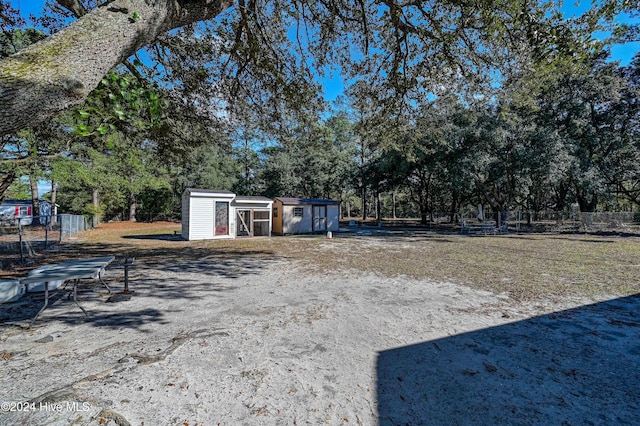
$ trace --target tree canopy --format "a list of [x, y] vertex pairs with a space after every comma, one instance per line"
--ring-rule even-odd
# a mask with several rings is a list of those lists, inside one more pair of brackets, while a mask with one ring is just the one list
[[[182, 189], [196, 185], [236, 190], [249, 195], [332, 197], [344, 200], [348, 213], [380, 216], [392, 200], [394, 215], [399, 198], [424, 220], [435, 210], [454, 212], [469, 204], [485, 204], [495, 211], [564, 209], [573, 202], [588, 211], [600, 205], [637, 205], [640, 197], [637, 180], [637, 62], [626, 68], [607, 60], [610, 42], [634, 40], [634, 26], [615, 26], [613, 19], [620, 12], [638, 10], [635, 2], [602, 0], [581, 16], [564, 17], [555, 1], [512, 0], [475, 2], [391, 0], [262, 1], [166, 0], [47, 0], [44, 13], [27, 24], [5, 0], [0, 0], [0, 197], [21, 176], [56, 180], [78, 212], [135, 218], [136, 213], [175, 211]], [[336, 72], [346, 81], [346, 94], [331, 113], [320, 91], [320, 75]], [[596, 30], [612, 30], [612, 39], [598, 41], [593, 35]]]
[[[363, 79], [375, 87], [378, 100], [387, 108], [397, 111], [421, 95], [438, 92], [442, 84], [458, 81], [459, 89], [473, 92], [497, 79], [507, 79], [512, 72], [525, 70], [534, 64], [549, 64], [592, 48], [590, 36], [607, 15], [627, 4], [607, 3], [580, 18], [565, 19], [552, 1], [501, 0], [473, 2], [446, 1], [346, 0], [272, 2], [263, 0], [112, 0], [105, 2], [90, 0], [48, 0], [48, 11], [57, 11], [58, 16], [45, 16], [39, 21], [53, 32], [51, 36], [0, 60], [0, 135], [35, 125], [72, 106], [80, 105], [108, 72], [146, 45], [174, 80], [179, 79], [181, 70], [201, 64], [212, 96], [231, 110], [237, 98], [254, 105], [264, 117], [282, 112], [283, 105], [301, 110], [318, 101], [315, 74], [338, 68], [349, 79]], [[12, 27], [14, 12], [3, 0], [2, 21], [5, 28]], [[183, 88], [188, 89], [189, 80], [182, 78]]]

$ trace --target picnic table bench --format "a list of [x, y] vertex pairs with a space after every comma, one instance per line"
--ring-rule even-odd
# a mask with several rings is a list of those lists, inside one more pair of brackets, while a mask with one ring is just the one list
[[35, 283], [45, 283], [44, 290], [45, 290], [44, 305], [31, 321], [29, 328], [31, 328], [41, 313], [47, 308], [49, 300], [49, 282], [60, 281], [71, 281], [73, 286], [72, 292], [74, 302], [83, 312], [88, 319], [87, 311], [77, 302], [77, 288], [78, 284], [81, 279], [96, 279], [111, 292], [107, 284], [102, 280], [102, 276], [106, 267], [116, 258], [112, 256], [104, 257], [76, 259], [46, 266], [41, 268], [41, 270], [20, 280], [21, 284], [25, 285]]
[[469, 224], [465, 221], [463, 221], [462, 226], [462, 234], [467, 234], [494, 235], [497, 234], [497, 229], [495, 223], [491, 222], [485, 222], [474, 224]]

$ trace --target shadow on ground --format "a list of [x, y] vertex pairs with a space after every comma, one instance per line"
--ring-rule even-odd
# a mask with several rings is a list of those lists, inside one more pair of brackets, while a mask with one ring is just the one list
[[335, 236], [341, 238], [354, 238], [358, 239], [375, 237], [378, 238], [383, 238], [387, 241], [396, 242], [406, 242], [424, 240], [428, 240], [432, 242], [451, 242], [461, 234], [450, 232], [439, 232], [435, 230], [425, 229], [399, 228], [385, 228], [361, 226], [356, 227], [342, 228]]
[[84, 243], [71, 245], [60, 251], [48, 253], [46, 257], [41, 257], [34, 263], [4, 275], [3, 279], [17, 279], [25, 275], [31, 269], [38, 266], [79, 258], [94, 257], [115, 256], [115, 260], [107, 269], [122, 268], [118, 262], [127, 257], [136, 257], [136, 268], [159, 268], [163, 270], [186, 272], [190, 271], [212, 275], [224, 275], [230, 277], [237, 277], [248, 274], [253, 274], [265, 267], [263, 263], [283, 259], [271, 249], [251, 249], [228, 247], [218, 247], [183, 245], [175, 245], [170, 242], [163, 241], [160, 247], [140, 247], [135, 245], [119, 244]]
[[[151, 324], [159, 325], [166, 324], [166, 309], [148, 308], [141, 308], [135, 302], [135, 297], [130, 301], [119, 303], [119, 309], [115, 311], [106, 309], [109, 297], [117, 292], [121, 292], [123, 288], [118, 288], [112, 283], [113, 294], [107, 293], [105, 289], [98, 284], [92, 284], [79, 287], [77, 299], [80, 305], [87, 311], [88, 317], [84, 315], [82, 311], [74, 302], [70, 291], [71, 287], [58, 289], [51, 292], [47, 309], [39, 315], [34, 326], [37, 327], [52, 320], [59, 321], [72, 325], [87, 321], [93, 326], [117, 328], [126, 327], [132, 329], [144, 330], [144, 326]], [[44, 305], [44, 293], [39, 292], [35, 293], [28, 293], [15, 303], [0, 305], [0, 327], [16, 325], [21, 323], [20, 327], [27, 328], [30, 322]], [[196, 297], [187, 291], [179, 295], [185, 298]], [[148, 294], [139, 293], [138, 297], [149, 298]], [[163, 297], [176, 297], [176, 293], [170, 293]]]
[[173, 241], [185, 241], [180, 234], [149, 234], [145, 235], [133, 235], [123, 236], [122, 238], [126, 239], [143, 240], [150, 240]]
[[377, 360], [377, 396], [380, 425], [519, 424], [523, 425], [538, 424], [639, 424], [640, 418], [640, 297], [636, 295], [440, 339], [379, 352]]
[[[124, 301], [116, 313], [102, 308], [111, 294], [96, 280], [84, 280], [79, 284], [77, 300], [88, 311], [90, 324], [99, 327], [124, 327], [141, 329], [148, 324], [165, 324], [167, 311], [163, 308], [140, 309], [135, 299], [154, 299], [159, 302], [171, 300], [182, 300], [187, 310], [190, 302], [206, 298], [215, 298], [223, 293], [232, 291], [236, 288], [235, 279], [247, 276], [257, 276], [270, 264], [281, 259], [269, 251], [224, 249], [200, 247], [137, 249], [128, 246], [84, 244], [81, 252], [65, 251], [56, 261], [50, 258], [47, 263], [78, 257], [94, 257], [117, 255], [116, 260], [107, 268], [106, 279], [114, 294], [124, 290], [124, 267], [117, 262], [125, 257], [136, 257], [136, 262], [129, 270], [129, 288], [136, 292], [131, 301]], [[48, 307], [39, 317], [36, 325], [51, 318], [71, 324], [86, 320], [83, 313], [74, 303], [69, 291], [74, 287], [67, 283], [66, 290], [61, 288], [51, 293]], [[27, 324], [44, 305], [44, 293], [28, 293], [15, 303], [0, 304], [0, 325], [22, 323]]]

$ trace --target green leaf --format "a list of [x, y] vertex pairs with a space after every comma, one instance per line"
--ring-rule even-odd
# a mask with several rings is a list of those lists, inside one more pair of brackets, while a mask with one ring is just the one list
[[114, 109], [114, 112], [118, 118], [118, 119], [123, 120], [125, 119], [125, 114], [123, 110], [121, 109]]
[[140, 12], [134, 11], [132, 17], [133, 21], [138, 20], [142, 17], [141, 16], [139, 13]]
[[81, 136], [86, 136], [90, 135], [93, 131], [93, 128], [89, 126], [82, 125], [75, 127], [74, 132], [75, 134]]

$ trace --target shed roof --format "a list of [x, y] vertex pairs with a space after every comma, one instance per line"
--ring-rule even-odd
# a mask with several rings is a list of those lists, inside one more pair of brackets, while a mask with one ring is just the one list
[[32, 204], [32, 200], [12, 200], [4, 199], [0, 204], [4, 206], [31, 206]]
[[230, 196], [235, 196], [235, 193], [225, 190], [215, 190], [205, 189], [191, 188], [187, 188], [186, 190], [185, 188], [185, 193], [200, 193], [221, 195]]
[[[31, 199], [27, 200], [22, 200], [4, 199], [0, 204], [0, 205], [5, 206], [30, 206], [33, 204]], [[42, 205], [42, 203], [47, 203], [51, 204], [51, 201], [46, 199], [40, 198], [39, 201]], [[59, 207], [58, 203], [56, 206]]]
[[301, 205], [305, 204], [320, 205], [328, 205], [339, 204], [339, 202], [331, 199], [306, 198], [304, 198], [279, 197], [275, 199], [278, 200], [284, 205]]
[[241, 202], [239, 203], [248, 202], [254, 202], [271, 203], [274, 201], [273, 200], [269, 198], [261, 196], [236, 196], [234, 200], [236, 202]]

